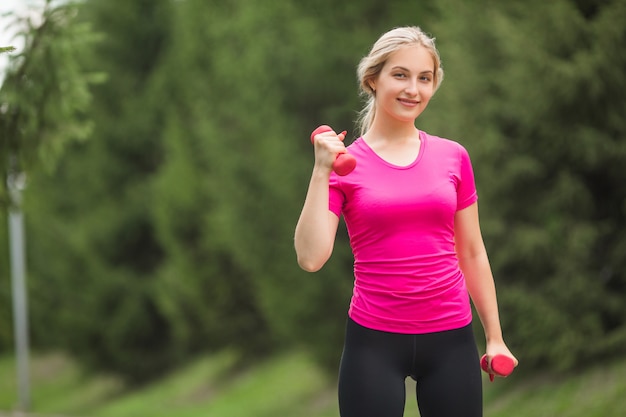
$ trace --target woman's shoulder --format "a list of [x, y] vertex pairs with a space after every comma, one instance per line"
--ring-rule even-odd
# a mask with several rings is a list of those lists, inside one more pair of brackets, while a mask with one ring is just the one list
[[431, 134], [424, 131], [420, 130], [420, 138], [425, 141], [428, 147], [437, 148], [443, 151], [447, 150], [453, 152], [460, 152], [458, 151], [466, 152], [465, 147], [459, 142], [455, 140]]
[[362, 136], [357, 137], [353, 142], [346, 146], [348, 152], [355, 154], [364, 154], [362, 155], [368, 154], [369, 148], [365, 142]]

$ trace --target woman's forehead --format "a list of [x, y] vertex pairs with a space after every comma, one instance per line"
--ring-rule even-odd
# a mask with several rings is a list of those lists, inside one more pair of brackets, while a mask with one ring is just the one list
[[417, 44], [404, 46], [393, 52], [388, 58], [384, 67], [391, 68], [397, 67], [414, 72], [433, 71], [434, 61], [432, 54], [428, 49], [421, 45]]

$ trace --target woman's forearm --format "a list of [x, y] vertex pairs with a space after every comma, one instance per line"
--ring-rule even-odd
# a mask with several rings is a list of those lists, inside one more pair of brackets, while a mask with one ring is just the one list
[[501, 342], [503, 338], [500, 321], [498, 307], [495, 284], [486, 252], [482, 251], [467, 257], [459, 259], [460, 265], [465, 277], [467, 287], [482, 324], [487, 342]]
[[296, 226], [294, 242], [298, 263], [302, 269], [311, 272], [319, 270], [329, 258], [332, 252], [338, 223], [338, 219], [329, 209], [329, 189], [328, 184], [330, 172], [326, 169], [315, 167], [313, 172], [301, 214]]

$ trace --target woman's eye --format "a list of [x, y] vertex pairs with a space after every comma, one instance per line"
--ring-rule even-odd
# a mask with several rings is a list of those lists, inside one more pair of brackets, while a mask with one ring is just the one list
[[400, 78], [404, 78], [405, 76], [405, 74], [399, 73], [395, 74], [394, 73], [394, 77]]

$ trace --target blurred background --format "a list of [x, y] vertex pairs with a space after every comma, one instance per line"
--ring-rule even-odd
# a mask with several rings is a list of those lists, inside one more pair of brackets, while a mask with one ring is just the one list
[[[333, 389], [352, 283], [352, 256], [342, 224], [332, 258], [318, 274], [304, 273], [296, 264], [292, 238], [313, 163], [309, 133], [321, 123], [348, 130], [348, 143], [355, 139], [354, 122], [361, 107], [355, 68], [377, 37], [394, 26], [417, 25], [436, 37], [446, 75], [444, 82], [417, 124], [420, 129], [463, 143], [472, 158], [480, 200], [481, 224], [496, 280], [505, 339], [522, 364], [515, 374], [496, 389], [510, 393], [534, 384], [539, 374], [553, 391], [560, 381], [589, 371], [612, 386], [616, 395], [592, 403], [584, 415], [619, 416], [626, 408], [626, 168], [626, 0], [528, 0], [524, 2], [442, 0], [423, 2], [404, 0], [86, 0], [78, 2], [3, 1], [2, 46], [16, 46], [15, 52], [2, 54], [0, 98], [0, 207], [0, 392], [0, 409], [13, 410], [16, 399], [13, 364], [15, 349], [8, 216], [12, 209], [24, 213], [29, 336], [32, 361], [33, 410], [79, 416], [156, 416], [158, 411], [132, 411], [130, 405], [111, 408], [111, 403], [185, 369], [204, 369], [202, 395], [191, 392], [164, 406], [169, 387], [151, 400], [170, 415], [337, 416]], [[254, 411], [223, 411], [245, 401], [233, 400], [219, 412], [212, 406], [230, 380], [264, 363], [260, 385], [236, 398], [249, 398]], [[527, 415], [578, 416], [580, 395], [566, 390], [562, 408], [538, 409]], [[489, 415], [510, 415], [529, 401], [503, 404], [501, 391], [487, 392]], [[74, 366], [72, 390], [44, 392], [64, 384], [45, 373], [45, 365], [59, 373]], [[307, 400], [281, 399], [276, 394], [303, 385]], [[17, 174], [27, 179], [17, 202], [7, 185]], [[88, 395], [79, 389], [105, 377], [108, 382]], [[58, 402], [72, 391], [83, 393], [73, 404]], [[290, 379], [268, 382], [282, 365]], [[266, 407], [252, 400], [264, 387]], [[484, 347], [482, 330], [476, 319], [477, 340]], [[601, 376], [616, 368], [622, 376]]]

